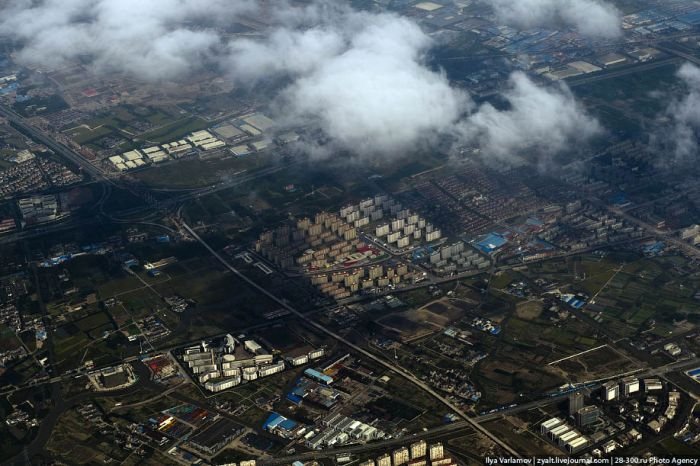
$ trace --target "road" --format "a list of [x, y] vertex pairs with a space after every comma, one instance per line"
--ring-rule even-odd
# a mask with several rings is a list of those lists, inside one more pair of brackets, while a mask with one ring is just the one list
[[[403, 446], [421, 439], [441, 438], [449, 434], [458, 434], [463, 435], [474, 430], [472, 424], [466, 421], [459, 421], [417, 433], [415, 435], [358, 445], [291, 455], [262, 461], [261, 464], [270, 465], [288, 464], [295, 460], [304, 461], [323, 458], [332, 458], [339, 454], [356, 454], [395, 447]], [[472, 418], [478, 423], [485, 423], [496, 420], [508, 415], [512, 415], [564, 401], [571, 394], [567, 392], [524, 403], [492, 413], [482, 415]], [[649, 377], [659, 377], [668, 373], [690, 368], [700, 365], [700, 358], [671, 363], [654, 369], [649, 369], [636, 375], [640, 378]], [[594, 388], [602, 384], [603, 380], [584, 384], [589, 389]], [[619, 378], [619, 374], [611, 377], [606, 380]], [[592, 388], [590, 383], [596, 383]]]
[[431, 387], [410, 373], [396, 366], [358, 346], [318, 323], [283, 300], [274, 295], [262, 287], [235, 268], [198, 235], [189, 225], [182, 221], [181, 226], [195, 239], [203, 246], [223, 265], [235, 275], [256, 290], [289, 311], [307, 324], [384, 367], [406, 379], [456, 413], [471, 425], [473, 429], [484, 435], [509, 454], [515, 457], [521, 457], [517, 452], [495, 435], [482, 426], [453, 403], [438, 393]]
[[[158, 210], [162, 210], [181, 205], [186, 201], [251, 182], [257, 179], [289, 168], [293, 164], [285, 164], [277, 166], [269, 167], [252, 173], [239, 176], [232, 180], [216, 184], [210, 187], [195, 189], [153, 205], [145, 203], [140, 206], [121, 211], [114, 214], [105, 214], [104, 217], [115, 223], [146, 224], [168, 229], [166, 226], [143, 220]], [[0, 244], [9, 244], [21, 240], [39, 237], [49, 234], [73, 229], [77, 227], [84, 227], [105, 221], [103, 216], [98, 215], [87, 218], [83, 218], [78, 221], [69, 218], [62, 222], [47, 225], [18, 232], [0, 235]], [[148, 211], [152, 212], [140, 219], [133, 216]]]
[[53, 400], [55, 404], [49, 412], [41, 421], [37, 434], [30, 444], [25, 448], [23, 452], [10, 459], [5, 460], [1, 464], [4, 466], [26, 466], [28, 459], [41, 454], [46, 444], [49, 440], [52, 432], [58, 422], [61, 415], [68, 410], [74, 407], [90, 401], [94, 398], [99, 397], [117, 397], [134, 393], [138, 391], [146, 390], [161, 391], [163, 388], [150, 381], [150, 373], [147, 367], [139, 362], [132, 364], [132, 365], [138, 377], [137, 383], [127, 388], [115, 391], [95, 392], [87, 392], [66, 399], [62, 398]]
[[94, 178], [110, 181], [103, 172], [71, 149], [25, 122], [24, 118], [5, 106], [0, 105], [0, 116], [3, 116], [15, 126], [19, 128], [35, 140], [45, 145], [59, 155], [69, 160]]
[[[369, 295], [365, 295], [357, 296], [338, 301], [338, 304], [350, 304], [372, 298], [403, 293], [426, 287], [445, 284], [480, 275], [489, 271], [487, 270], [471, 270], [440, 278], [435, 278], [399, 288], [392, 289]], [[542, 262], [565, 258], [579, 255], [603, 249], [627, 244], [641, 242], [651, 237], [641, 237], [639, 238], [633, 238], [606, 244], [597, 245], [586, 248], [580, 249], [525, 262], [492, 267], [492, 272], [496, 273]]]
[[641, 64], [639, 64], [608, 72], [598, 73], [591, 76], [587, 76], [578, 78], [574, 78], [565, 80], [566, 84], [570, 87], [575, 87], [624, 76], [652, 70], [661, 67], [680, 63], [679, 58], [675, 57], [665, 59]]
[[697, 65], [700, 65], [700, 58], [690, 54], [684, 52], [675, 48], [659, 45], [657, 45], [657, 49], [674, 56], [681, 58]]
[[612, 213], [622, 218], [628, 222], [638, 226], [669, 243], [670, 243], [682, 250], [691, 257], [700, 258], [700, 250], [692, 245], [681, 240], [675, 236], [675, 232], [663, 231], [631, 215], [619, 208], [602, 204], [602, 206]]

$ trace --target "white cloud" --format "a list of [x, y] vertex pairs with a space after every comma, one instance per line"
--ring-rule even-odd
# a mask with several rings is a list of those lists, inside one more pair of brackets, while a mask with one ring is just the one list
[[287, 73], [297, 78], [282, 94], [279, 103], [280, 112], [290, 121], [310, 123], [321, 128], [328, 137], [340, 147], [359, 153], [383, 153], [406, 150], [450, 130], [469, 105], [469, 100], [465, 94], [451, 87], [445, 75], [426, 68], [423, 62], [423, 55], [431, 45], [431, 40], [415, 23], [397, 16], [385, 14], [375, 15], [346, 11], [317, 29], [301, 31], [281, 30], [263, 43], [238, 44], [231, 56], [236, 68], [264, 78], [270, 70]]
[[689, 63], [684, 63], [676, 74], [682, 81], [686, 88], [685, 94], [680, 98], [672, 100], [666, 111], [666, 116], [671, 125], [661, 125], [662, 129], [653, 135], [653, 142], [661, 143], [673, 153], [673, 160], [662, 160], [665, 164], [671, 162], [675, 164], [693, 162], [697, 159], [699, 149], [700, 137], [700, 68]]
[[514, 163], [522, 163], [526, 154], [532, 150], [541, 155], [550, 155], [569, 149], [572, 144], [584, 142], [601, 132], [601, 128], [597, 121], [588, 115], [565, 86], [557, 88], [546, 88], [538, 86], [522, 73], [516, 72], [510, 77], [510, 88], [502, 94], [509, 105], [508, 109], [500, 110], [488, 103], [483, 105], [461, 124], [461, 131], [465, 140], [478, 143], [487, 156]]
[[602, 0], [487, 0], [493, 7], [499, 20], [507, 24], [523, 28], [544, 27], [556, 28], [560, 26], [572, 27], [576, 29], [583, 35], [594, 38], [615, 38], [621, 34], [621, 14], [613, 5]]
[[597, 123], [588, 116], [566, 88], [548, 89], [539, 87], [522, 74], [515, 73], [504, 96], [512, 108], [500, 111], [487, 103], [476, 110], [468, 94], [451, 86], [444, 74], [429, 67], [425, 58], [434, 42], [414, 21], [394, 14], [358, 12], [341, 2], [318, 0], [294, 8], [282, 0], [266, 11], [274, 25], [266, 36], [258, 39], [226, 39], [216, 28], [234, 21], [238, 15], [256, 10], [260, 3], [248, 0], [12, 0], [1, 13], [0, 32], [11, 33], [24, 42], [18, 57], [28, 63], [58, 66], [85, 56], [91, 57], [94, 69], [103, 72], [118, 72], [152, 81], [176, 79], [216, 62], [239, 81], [249, 83], [275, 76], [288, 85], [274, 98], [275, 118], [292, 126], [301, 124], [322, 130], [327, 141], [325, 153], [350, 152], [356, 155], [396, 157], [421, 145], [435, 143], [440, 137], [457, 138], [481, 144], [485, 155], [521, 163], [523, 151], [533, 150], [550, 154], [567, 148], [568, 140], [582, 141], [599, 130]]
[[229, 46], [229, 52], [230, 68], [233, 74], [240, 79], [258, 79], [264, 76], [283, 75], [291, 74], [298, 75], [313, 71], [321, 63], [336, 56], [343, 51], [346, 46], [346, 40], [341, 33], [335, 30], [326, 28], [318, 28], [301, 31], [286, 29], [275, 30], [266, 41], [258, 41], [251, 39], [244, 39], [232, 42]]
[[205, 5], [197, 0], [73, 0], [10, 0], [0, 13], [0, 32], [19, 39], [23, 45], [18, 55], [19, 62], [46, 67], [59, 67], [82, 57], [89, 57], [97, 71], [124, 73], [149, 80], [174, 79], [212, 63], [216, 48], [221, 47], [221, 37], [214, 30], [204, 27], [229, 23], [239, 14], [255, 8], [253, 0], [237, 0], [233, 3], [222, 0], [207, 0]]

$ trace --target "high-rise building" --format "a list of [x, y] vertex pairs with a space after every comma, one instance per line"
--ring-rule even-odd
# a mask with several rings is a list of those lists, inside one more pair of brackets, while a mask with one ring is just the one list
[[584, 395], [579, 392], [574, 392], [569, 397], [569, 415], [572, 416], [576, 415], [577, 412], [584, 407]]
[[427, 450], [427, 446], [426, 441], [422, 440], [414, 443], [410, 447], [411, 459], [420, 458], [426, 456]]
[[391, 466], [391, 457], [389, 454], [385, 454], [377, 458], [376, 463], [377, 466]]
[[404, 447], [394, 451], [392, 455], [393, 461], [393, 466], [400, 466], [406, 463], [410, 460], [409, 449]]
[[602, 395], [604, 401], [613, 401], [619, 398], [619, 385], [615, 382], [609, 382], [604, 384], [602, 388]]
[[622, 379], [621, 386], [624, 396], [629, 396], [640, 391], [640, 383], [639, 379], [633, 376], [630, 376]]
[[444, 453], [443, 444], [441, 443], [438, 443], [430, 445], [429, 452], [429, 457], [431, 461], [434, 460], [442, 459], [444, 457]]
[[600, 409], [596, 406], [588, 406], [584, 407], [577, 411], [576, 416], [577, 425], [581, 427], [596, 423], [601, 413]]

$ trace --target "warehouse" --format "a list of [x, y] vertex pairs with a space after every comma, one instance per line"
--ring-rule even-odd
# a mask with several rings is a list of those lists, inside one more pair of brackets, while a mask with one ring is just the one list
[[261, 113], [256, 113], [250, 116], [242, 118], [243, 121], [249, 125], [254, 127], [261, 132], [265, 132], [274, 126], [275, 122], [271, 119]]
[[187, 139], [189, 141], [197, 147], [205, 151], [211, 150], [223, 147], [227, 144], [214, 136], [210, 132], [203, 130], [192, 133]]
[[198, 433], [190, 439], [190, 444], [198, 450], [202, 451], [211, 456], [215, 455], [229, 444], [230, 442], [244, 431], [244, 427], [241, 425], [227, 419], [219, 419], [206, 429]]
[[220, 126], [213, 128], [213, 132], [221, 138], [225, 140], [233, 142], [247, 137], [245, 133], [231, 124], [225, 124]]
[[325, 385], [330, 385], [334, 382], [333, 378], [326, 375], [314, 369], [309, 368], [304, 371], [304, 375]]

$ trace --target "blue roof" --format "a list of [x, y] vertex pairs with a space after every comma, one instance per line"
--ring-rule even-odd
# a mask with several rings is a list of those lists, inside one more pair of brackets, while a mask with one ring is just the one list
[[286, 419], [282, 416], [274, 412], [269, 415], [267, 419], [263, 425], [263, 429], [268, 430], [272, 429], [278, 426], [282, 421]]
[[575, 308], [575, 309], [579, 309], [585, 305], [585, 301], [580, 300], [576, 299], [569, 302], [569, 305]]
[[302, 398], [294, 393], [295, 392], [291, 392], [287, 394], [286, 398], [293, 403], [298, 405], [299, 404], [302, 402]]
[[679, 17], [678, 19], [683, 22], [694, 25], [696, 25], [700, 24], [700, 11], [696, 11]]
[[628, 203], [629, 201], [626, 194], [623, 192], [619, 192], [614, 195], [610, 197], [610, 201], [615, 204], [620, 205], [622, 205]]
[[308, 368], [303, 372], [308, 376], [319, 380], [320, 380], [328, 384], [333, 382], [333, 379], [325, 374], [322, 373], [314, 369]]
[[280, 428], [285, 430], [290, 431], [296, 428], [297, 424], [296, 422], [285, 418], [279, 425]]
[[480, 241], [476, 243], [476, 246], [484, 252], [490, 253], [501, 247], [507, 243], [507, 239], [503, 236], [499, 234], [495, 233], [490, 233]]
[[263, 426], [263, 430], [271, 430], [275, 428], [279, 428], [287, 431], [292, 430], [296, 427], [297, 423], [277, 413], [272, 412], [268, 417]]
[[694, 377], [700, 375], [700, 368], [698, 368], [693, 370], [692, 370], [688, 372], [689, 375]]

